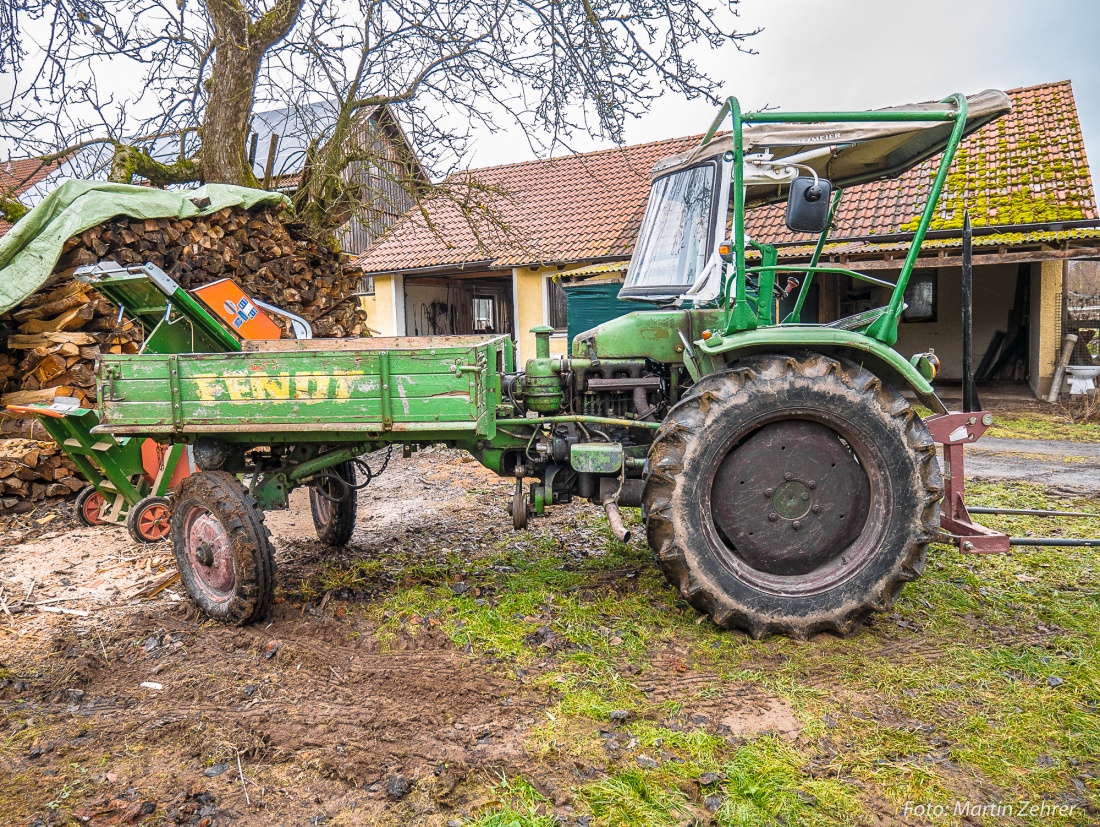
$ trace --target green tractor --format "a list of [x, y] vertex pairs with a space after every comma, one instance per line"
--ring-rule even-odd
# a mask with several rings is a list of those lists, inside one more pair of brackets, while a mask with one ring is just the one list
[[[639, 238], [621, 296], [654, 304], [575, 336], [568, 356], [551, 356], [548, 329], [537, 329], [537, 353], [517, 372], [512, 342], [503, 336], [248, 342], [241, 353], [105, 356], [100, 366], [100, 433], [191, 444], [200, 473], [183, 481], [173, 495], [172, 538], [185, 585], [203, 611], [226, 622], [246, 623], [264, 616], [274, 589], [274, 560], [261, 512], [285, 507], [290, 489], [307, 484], [325, 501], [320, 536], [346, 541], [355, 518], [354, 461], [367, 450], [442, 442], [468, 450], [487, 467], [516, 480], [511, 517], [517, 530], [550, 507], [579, 497], [604, 506], [616, 536], [628, 538], [618, 508], [640, 506], [658, 563], [688, 601], [722, 627], [743, 629], [753, 636], [848, 633], [872, 612], [888, 609], [904, 583], [920, 576], [929, 541], [944, 534], [969, 552], [1007, 552], [1009, 538], [972, 524], [962, 499], [962, 445], [977, 439], [993, 420], [982, 412], [949, 413], [930, 385], [939, 365], [931, 351], [906, 358], [893, 349], [908, 283], [960, 139], [1011, 109], [1007, 95], [992, 90], [974, 97], [868, 112], [744, 113], [730, 97], [697, 148], [658, 163]], [[939, 154], [911, 246], [895, 282], [819, 263], [839, 199], [846, 187], [899, 174]], [[884, 305], [825, 325], [801, 321], [813, 280], [845, 276], [890, 289]], [[786, 200], [787, 227], [819, 236], [813, 258], [806, 266], [778, 265], [776, 247], [745, 235], [746, 209]], [[942, 443], [954, 474], [944, 484], [936, 444]], [[905, 389], [934, 413], [923, 420], [902, 393]]]
[[[657, 163], [640, 235], [620, 297], [655, 303], [655, 310], [622, 316], [575, 337], [570, 359], [529, 362], [518, 397], [540, 414], [577, 413], [626, 416], [661, 424], [651, 437], [631, 446], [627, 428], [610, 435], [635, 460], [635, 479], [603, 480], [598, 498], [608, 505], [615, 526], [615, 504], [642, 505], [650, 545], [665, 573], [691, 603], [720, 626], [745, 629], [755, 637], [777, 632], [803, 637], [823, 630], [846, 634], [870, 612], [889, 608], [903, 584], [921, 575], [928, 543], [939, 531], [943, 483], [932, 433], [899, 391], [906, 388], [937, 415], [948, 411], [930, 386], [939, 365], [931, 352], [907, 360], [893, 349], [907, 285], [957, 146], [965, 135], [1010, 110], [1009, 99], [998, 91], [968, 99], [958, 94], [941, 104], [859, 113], [741, 113], [736, 99], [729, 99], [697, 148]], [[942, 154], [908, 254], [895, 283], [819, 263], [831, 222], [845, 187], [898, 174], [937, 153]], [[800, 322], [813, 278], [849, 276], [892, 291], [883, 307], [823, 325]], [[777, 265], [777, 248], [745, 235], [745, 211], [785, 198], [788, 229], [819, 236], [813, 258], [807, 266]], [[554, 398], [531, 378], [546, 371], [561, 378], [562, 398]], [[727, 134], [716, 135], [727, 114], [733, 122]]]

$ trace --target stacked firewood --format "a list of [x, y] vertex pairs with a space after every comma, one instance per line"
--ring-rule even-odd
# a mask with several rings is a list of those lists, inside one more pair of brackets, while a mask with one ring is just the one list
[[[68, 240], [53, 275], [44, 287], [0, 319], [0, 478], [0, 492], [34, 499], [66, 493], [73, 474], [57, 476], [59, 468], [71, 468], [62, 457], [41, 452], [24, 454], [35, 460], [49, 460], [35, 477], [36, 463], [3, 457], [26, 447], [26, 440], [47, 439], [36, 419], [5, 414], [3, 406], [49, 402], [59, 395], [77, 398], [85, 408], [96, 404], [94, 362], [99, 353], [137, 353], [142, 340], [140, 326], [125, 318], [119, 321], [116, 308], [89, 286], [72, 278], [75, 267], [110, 259], [125, 266], [151, 262], [167, 272], [186, 290], [224, 278], [232, 278], [250, 295], [301, 315], [310, 322], [317, 337], [342, 337], [366, 332], [353, 294], [358, 288], [359, 273], [338, 253], [304, 235], [299, 227], [282, 222], [275, 209], [226, 208], [208, 216], [186, 219], [113, 219]], [[19, 464], [4, 476], [5, 462]]]
[[2, 439], [0, 443], [0, 511], [12, 509], [16, 504], [17, 499], [36, 501], [48, 496], [64, 496], [80, 490], [86, 484], [77, 475], [77, 469], [54, 442], [24, 439]]
[[[0, 318], [0, 330], [7, 352], [0, 355], [0, 365], [9, 364], [7, 371], [0, 366], [0, 379], [7, 378], [1, 387], [0, 406], [51, 402], [56, 396], [74, 397], [86, 408], [96, 404], [94, 362], [99, 353], [138, 353], [141, 340], [141, 328], [128, 320], [119, 321], [112, 305], [87, 285], [69, 277], [51, 280], [51, 284], [30, 297], [17, 308]], [[24, 429], [20, 426], [0, 425], [0, 434]]]
[[64, 496], [80, 489], [84, 484], [76, 468], [50, 438], [36, 418], [7, 412], [6, 406], [48, 403], [60, 396], [75, 398], [83, 407], [94, 407], [97, 402], [94, 369], [96, 357], [102, 353], [138, 353], [142, 339], [141, 327], [128, 319], [118, 320], [115, 308], [87, 285], [73, 279], [70, 271], [55, 273], [43, 288], [0, 318], [0, 514], [13, 509], [15, 500], [36, 501], [45, 497]]
[[167, 272], [187, 290], [223, 278], [232, 278], [250, 295], [303, 316], [313, 326], [315, 336], [328, 338], [360, 335], [364, 330], [354, 293], [358, 289], [360, 272], [344, 262], [341, 254], [302, 234], [300, 226], [283, 222], [272, 207], [249, 211], [239, 208], [227, 208], [207, 216], [188, 219], [145, 219], [119, 218], [103, 224], [67, 241], [58, 267], [63, 269], [110, 259], [126, 266], [151, 262]]

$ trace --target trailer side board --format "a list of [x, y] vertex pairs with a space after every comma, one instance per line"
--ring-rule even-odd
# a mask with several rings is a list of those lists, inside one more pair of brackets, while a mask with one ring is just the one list
[[[503, 336], [476, 342], [433, 343], [434, 347], [395, 349], [324, 349], [242, 353], [103, 356], [99, 374], [100, 430], [113, 433], [139, 432], [150, 434], [257, 433], [314, 431], [328, 435], [339, 433], [440, 431], [462, 436], [492, 436], [494, 411], [500, 400], [500, 372], [514, 370], [511, 343]], [[326, 343], [314, 340], [313, 347], [324, 348]]]

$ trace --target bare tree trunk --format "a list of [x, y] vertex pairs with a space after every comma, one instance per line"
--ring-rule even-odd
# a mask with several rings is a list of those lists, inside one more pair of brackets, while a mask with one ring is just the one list
[[230, 40], [219, 42], [210, 78], [207, 83], [209, 95], [202, 127], [202, 157], [204, 177], [207, 182], [235, 184], [256, 187], [258, 182], [247, 160], [247, 145], [250, 117], [254, 101], [254, 91], [264, 52], [251, 52]]
[[253, 22], [241, 0], [205, 0], [214, 33], [215, 54], [210, 78], [207, 82], [208, 98], [202, 128], [202, 167], [206, 182], [256, 186], [258, 182], [247, 160], [247, 138], [258, 75], [267, 50], [286, 36], [296, 21], [304, 0], [278, 0], [272, 9]]

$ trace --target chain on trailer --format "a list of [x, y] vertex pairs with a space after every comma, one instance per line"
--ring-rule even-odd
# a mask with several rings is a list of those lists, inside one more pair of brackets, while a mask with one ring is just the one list
[[[373, 471], [365, 457], [356, 457], [350, 461], [365, 479], [353, 485], [338, 474], [329, 470], [322, 471], [312, 480], [308, 484], [320, 497], [332, 503], [342, 503], [346, 501], [357, 492], [366, 489], [373, 480], [381, 476], [387, 470], [393, 451], [393, 444], [385, 448], [385, 455], [382, 465], [377, 471]], [[325, 488], [330, 485], [341, 489], [339, 494]], [[381, 453], [381, 450], [373, 453]]]

